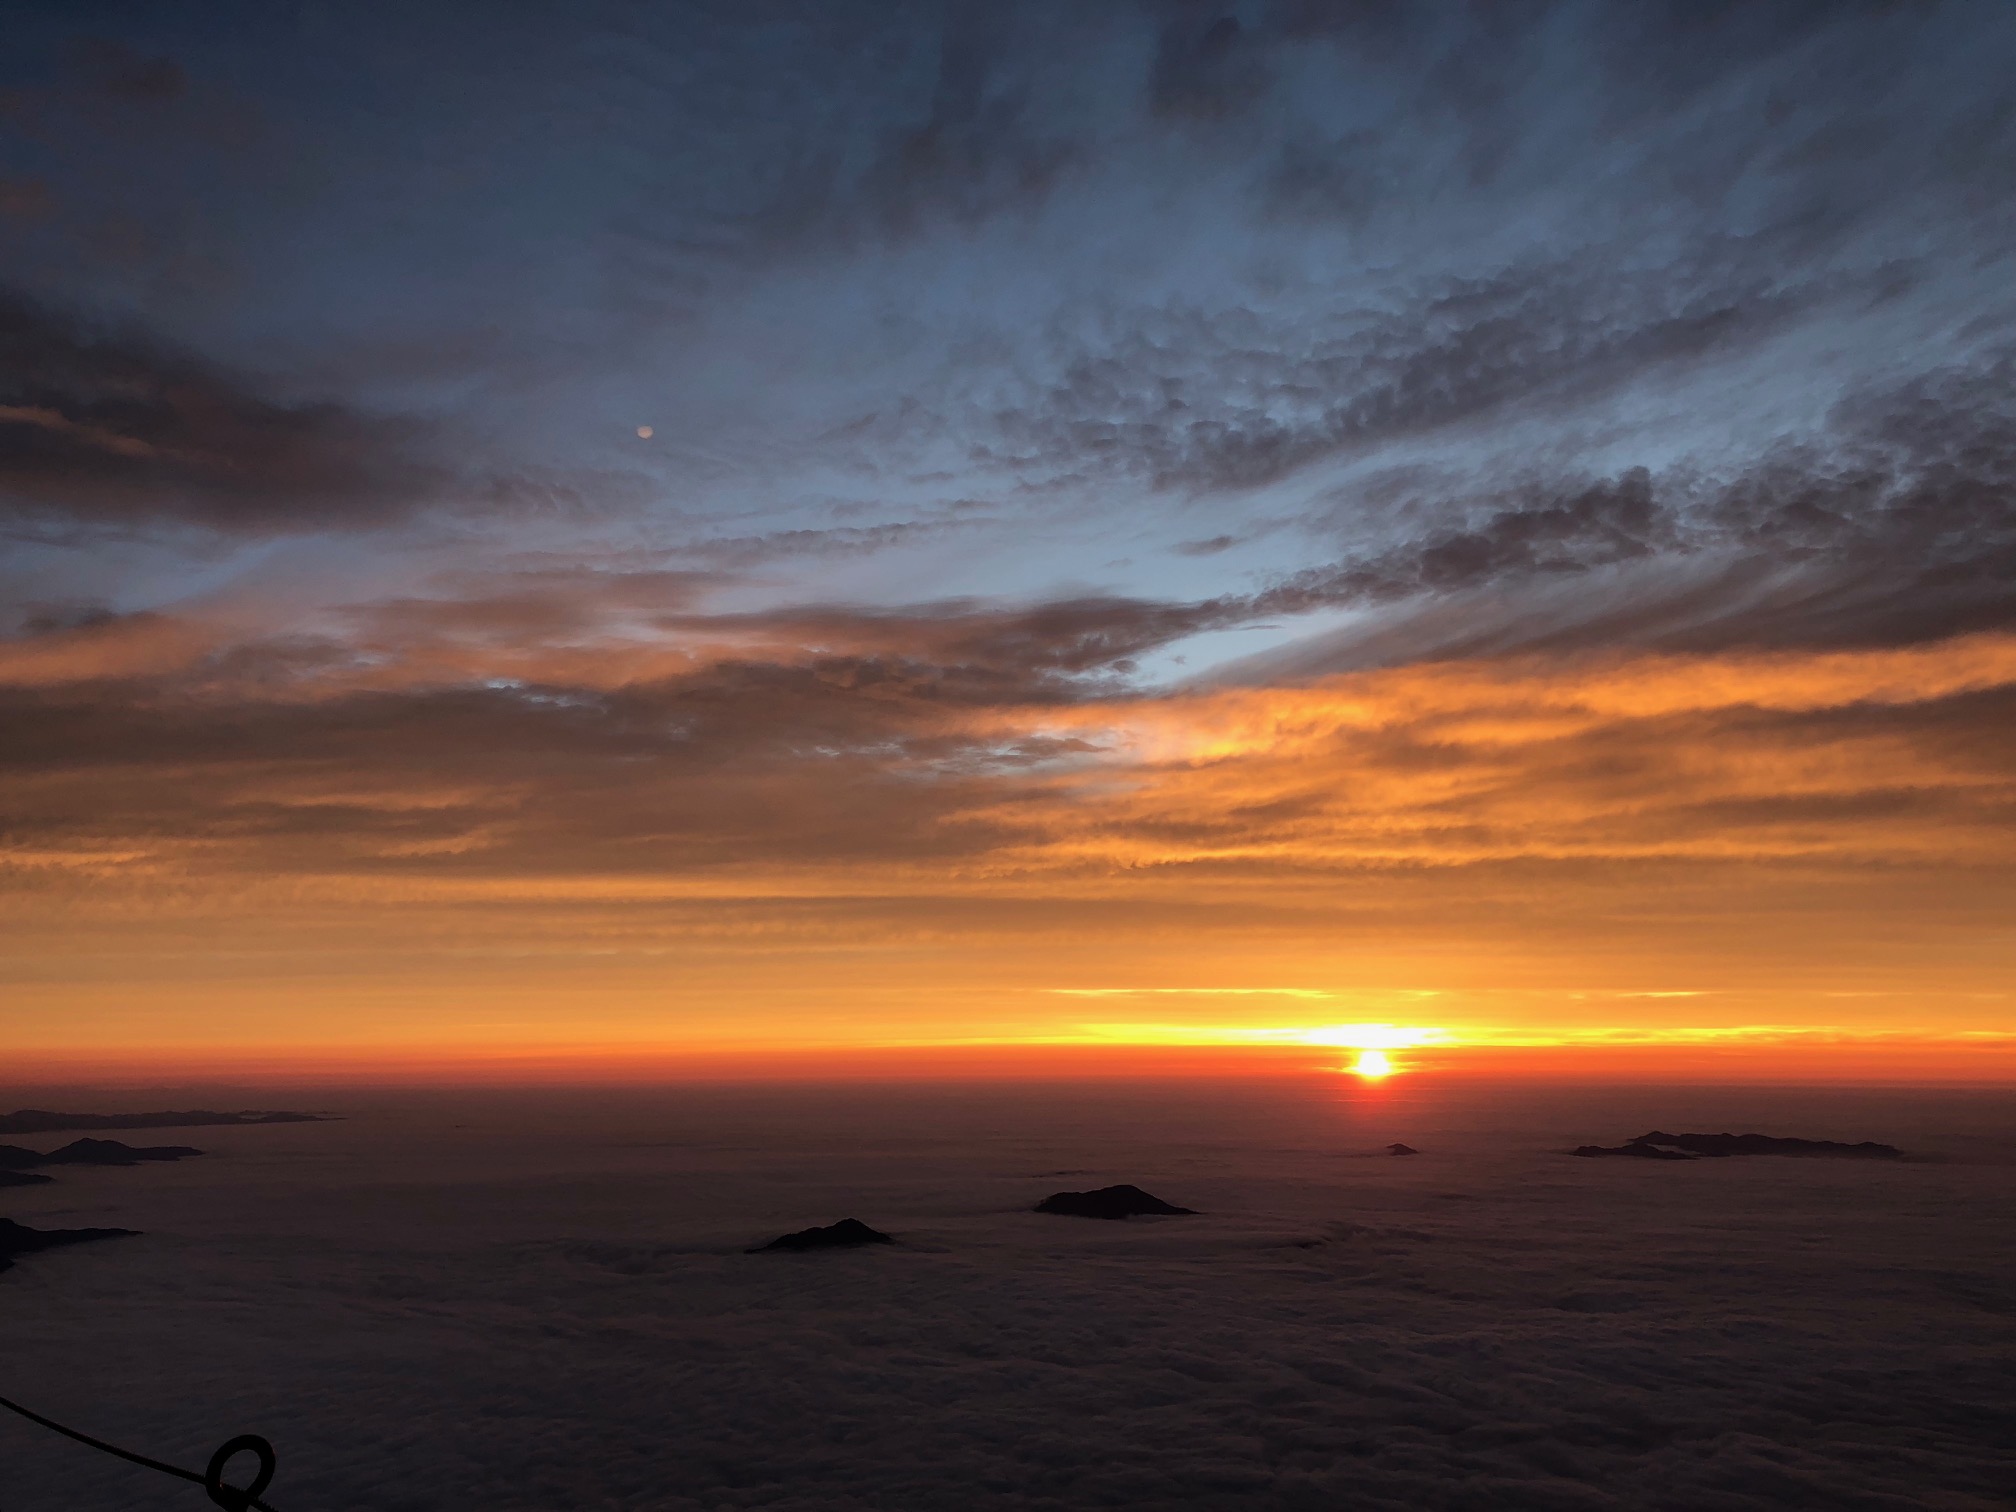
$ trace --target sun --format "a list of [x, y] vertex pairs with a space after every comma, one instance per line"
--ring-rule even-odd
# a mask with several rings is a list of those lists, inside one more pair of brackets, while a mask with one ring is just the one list
[[1367, 1049], [1361, 1052], [1350, 1068], [1352, 1073], [1362, 1078], [1377, 1080], [1393, 1074], [1396, 1069], [1388, 1055], [1384, 1051]]

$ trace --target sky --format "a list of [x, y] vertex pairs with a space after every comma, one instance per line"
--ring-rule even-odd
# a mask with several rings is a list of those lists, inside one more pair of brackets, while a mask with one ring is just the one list
[[640, 1067], [690, 1058], [1144, 1048], [1621, 1054], [1664, 1047], [1713, 1062], [2016, 1075], [2016, 99], [2016, 12], [1983, 3], [933, 3], [3, 3], [0, 106], [0, 1014], [23, 1066]]

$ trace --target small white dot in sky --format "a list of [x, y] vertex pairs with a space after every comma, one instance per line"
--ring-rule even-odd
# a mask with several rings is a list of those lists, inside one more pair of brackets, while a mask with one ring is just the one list
[[641, 439], [651, 439], [654, 434], [654, 428], [648, 425], [643, 425], [636, 428], [636, 435]]

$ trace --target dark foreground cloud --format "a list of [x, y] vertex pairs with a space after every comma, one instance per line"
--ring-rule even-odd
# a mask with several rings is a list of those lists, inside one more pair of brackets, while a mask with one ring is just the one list
[[[280, 1452], [275, 1504], [548, 1512], [561, 1505], [667, 1512], [1139, 1507], [1157, 1512], [1475, 1512], [1479, 1508], [1779, 1512], [1788, 1505], [1990, 1508], [2004, 1495], [2016, 1407], [2007, 1270], [2006, 1119], [1988, 1094], [1471, 1089], [1360, 1098], [1315, 1075], [1254, 1085], [830, 1090], [315, 1096], [350, 1116], [303, 1136], [227, 1131], [165, 1191], [143, 1177], [42, 1189], [18, 1215], [128, 1225], [146, 1236], [17, 1267], [0, 1286], [14, 1359], [41, 1410], [193, 1464], [241, 1426], [270, 1435]], [[1656, 1171], [1548, 1152], [1686, 1120], [1892, 1140], [1943, 1159], [1830, 1168], [1767, 1157]], [[11, 1504], [25, 1511], [186, 1508], [186, 1489], [11, 1420], [0, 1424]], [[1027, 1212], [1049, 1190], [1123, 1179], [1203, 1211], [1192, 1219], [1105, 1225]], [[749, 1243], [853, 1213], [903, 1241], [870, 1254], [744, 1256]], [[1408, 1162], [1371, 1154], [1395, 1138], [1424, 1150]]]

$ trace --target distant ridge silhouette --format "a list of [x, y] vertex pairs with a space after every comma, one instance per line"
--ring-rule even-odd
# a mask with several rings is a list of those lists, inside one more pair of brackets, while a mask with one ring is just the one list
[[1660, 1160], [1684, 1160], [1761, 1154], [1854, 1159], [1903, 1159], [1903, 1152], [1895, 1146], [1869, 1141], [1856, 1143], [1771, 1136], [1754, 1133], [1736, 1134], [1666, 1133], [1655, 1130], [1614, 1148], [1587, 1144], [1572, 1152], [1581, 1157], [1621, 1157]]
[[1902, 1159], [1903, 1152], [1895, 1146], [1869, 1141], [1855, 1143], [1772, 1136], [1754, 1133], [1736, 1134], [1668, 1134], [1654, 1130], [1633, 1142], [1675, 1148], [1706, 1156], [1727, 1156], [1753, 1154], [1772, 1154], [1887, 1159]]
[[70, 1244], [120, 1237], [135, 1236], [139, 1231], [119, 1228], [91, 1228], [52, 1230], [36, 1230], [7, 1219], [0, 1219], [0, 1272], [10, 1268], [14, 1257]]
[[38, 1109], [24, 1109], [0, 1115], [0, 1135], [16, 1135], [75, 1130], [257, 1125], [331, 1120], [331, 1115], [281, 1111], [220, 1112], [204, 1110], [103, 1114], [69, 1113]]
[[135, 1147], [114, 1140], [83, 1138], [45, 1154], [18, 1146], [0, 1145], [0, 1168], [17, 1171], [37, 1166], [58, 1165], [132, 1166], [139, 1163], [172, 1161], [202, 1155], [204, 1151], [184, 1146]]

